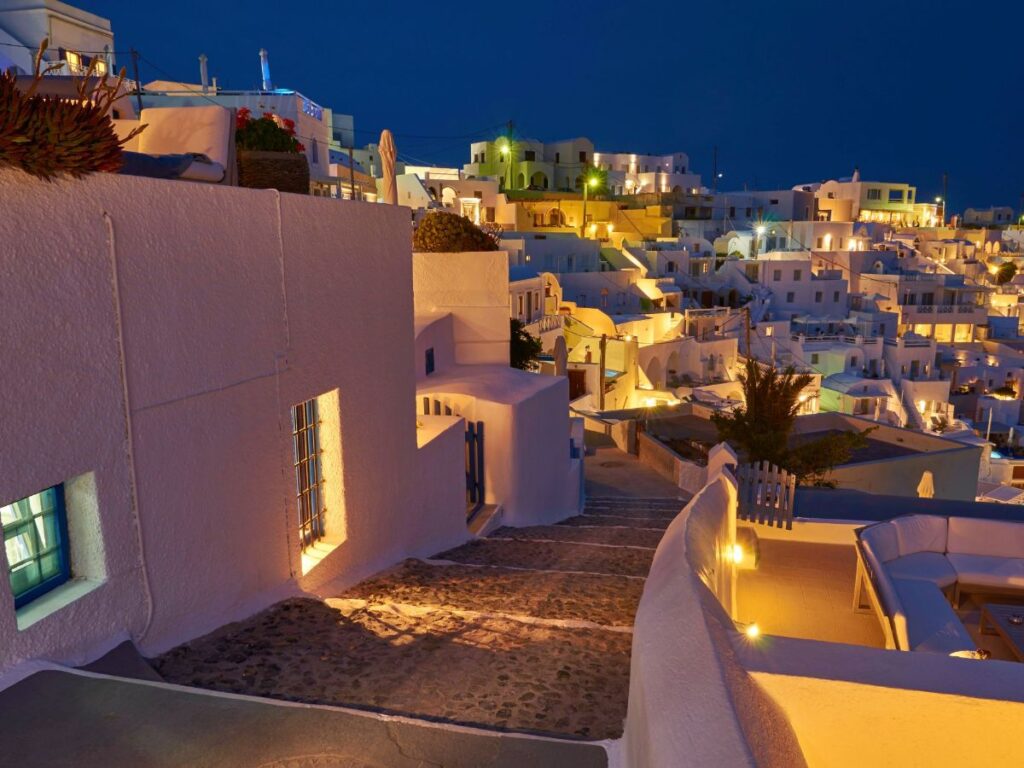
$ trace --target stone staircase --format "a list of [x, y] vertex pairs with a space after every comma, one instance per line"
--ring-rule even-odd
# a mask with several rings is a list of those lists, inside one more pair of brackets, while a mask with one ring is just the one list
[[[171, 651], [154, 661], [157, 669], [168, 681], [262, 696], [367, 709], [492, 730], [522, 732], [585, 742], [621, 738], [627, 703], [633, 621], [654, 552], [666, 527], [686, 503], [681, 499], [600, 497], [587, 499], [584, 513], [555, 525], [500, 530], [428, 559], [408, 560], [338, 595], [285, 601], [244, 622]], [[578, 765], [599, 765], [582, 751]]]

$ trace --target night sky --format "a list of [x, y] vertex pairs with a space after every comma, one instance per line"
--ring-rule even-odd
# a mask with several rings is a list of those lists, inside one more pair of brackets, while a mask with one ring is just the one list
[[916, 183], [922, 202], [940, 194], [942, 171], [949, 173], [950, 210], [997, 204], [1019, 208], [1024, 190], [1024, 1], [996, 0], [969, 3], [944, 0], [726, 2], [680, 0], [486, 3], [245, 0], [241, 2], [179, 0], [162, 4], [106, 0], [73, 0], [74, 4], [111, 19], [118, 51], [135, 46], [143, 56], [141, 79], [198, 79], [197, 56], [205, 51], [222, 88], [246, 89], [259, 86], [259, 47], [269, 49], [274, 86], [295, 88], [321, 104], [355, 116], [358, 145], [376, 139], [382, 127], [392, 128], [401, 159], [460, 165], [469, 159], [468, 141], [496, 136], [506, 120], [514, 119], [518, 135], [547, 140], [588, 135], [599, 151], [688, 152], [692, 168], [710, 184], [713, 145], [719, 146], [720, 189], [775, 188], [848, 175], [859, 164], [863, 179]]

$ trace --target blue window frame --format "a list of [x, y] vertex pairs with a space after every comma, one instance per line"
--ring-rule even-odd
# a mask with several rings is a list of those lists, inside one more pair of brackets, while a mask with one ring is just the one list
[[303, 549], [325, 536], [325, 511], [319, 430], [320, 423], [316, 398], [293, 407], [292, 411], [297, 500], [299, 509], [299, 534]]
[[9, 578], [15, 601], [15, 608], [19, 608], [66, 582], [70, 577], [70, 554], [63, 484], [62, 483], [0, 508], [0, 527], [3, 533]]

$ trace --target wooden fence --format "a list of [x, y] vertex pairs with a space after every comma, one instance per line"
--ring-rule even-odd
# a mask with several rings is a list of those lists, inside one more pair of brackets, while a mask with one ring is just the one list
[[741, 465], [738, 469], [738, 519], [781, 528], [792, 529], [796, 476], [767, 462]]

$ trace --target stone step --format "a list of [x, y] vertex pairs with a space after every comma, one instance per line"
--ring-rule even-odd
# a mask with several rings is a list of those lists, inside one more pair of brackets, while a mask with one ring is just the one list
[[480, 612], [530, 616], [541, 619], [586, 621], [615, 628], [631, 627], [643, 588], [643, 580], [617, 575], [565, 574], [460, 565], [433, 565], [417, 560], [406, 560], [397, 568], [369, 579], [346, 591], [343, 597], [363, 599], [376, 604], [398, 603], [415, 604], [451, 610], [472, 610]]
[[506, 538], [526, 540], [547, 540], [620, 546], [633, 546], [656, 548], [663, 535], [660, 531], [626, 528], [597, 527], [589, 528], [552, 525], [550, 526], [535, 526], [523, 528], [500, 528], [491, 535], [492, 538]]
[[622, 527], [659, 530], [664, 531], [672, 521], [670, 517], [652, 518], [630, 517], [595, 515], [579, 515], [562, 521], [557, 525], [561, 526], [608, 527]]
[[648, 573], [653, 556], [653, 550], [630, 548], [619, 548], [584, 544], [523, 541], [511, 539], [487, 539], [473, 541], [459, 547], [437, 555], [432, 559], [487, 566], [500, 566], [545, 571], [574, 572], [623, 575], [644, 578]]
[[468, 725], [590, 740], [619, 739], [628, 699], [631, 634], [604, 630], [530, 625], [495, 617], [470, 618], [440, 609], [409, 616], [384, 607], [355, 608], [346, 613], [317, 600], [293, 599], [278, 604], [252, 618], [175, 649], [154, 660], [161, 675], [170, 682], [256, 696], [367, 709]]

